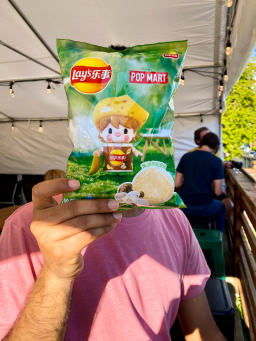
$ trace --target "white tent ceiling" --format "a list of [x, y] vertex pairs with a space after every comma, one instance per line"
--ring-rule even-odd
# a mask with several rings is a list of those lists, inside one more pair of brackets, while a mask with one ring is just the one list
[[[255, 40], [256, 32], [255, 23], [256, 11], [255, 0], [233, 0], [233, 5], [228, 11], [223, 0], [163, 0], [159, 1], [153, 0], [110, 0], [106, 1], [94, 0], [46, 0], [42, 1], [28, 0], [1, 0], [0, 5], [0, 167], [0, 173], [42, 174], [49, 168], [65, 168], [66, 159], [73, 146], [68, 139], [65, 121], [53, 121], [46, 124], [46, 120], [67, 119], [67, 101], [62, 84], [53, 84], [54, 89], [50, 95], [46, 93], [47, 79], [57, 80], [60, 76], [56, 48], [56, 38], [67, 38], [105, 46], [112, 44], [132, 45], [175, 40], [188, 40], [188, 50], [184, 65], [185, 75], [185, 86], [180, 86], [175, 96], [175, 110], [177, 118], [175, 126], [175, 141], [177, 158], [192, 145], [193, 130], [202, 125], [207, 125], [219, 134], [219, 111], [218, 84], [223, 72], [224, 52], [227, 36], [227, 23], [231, 25], [231, 40], [234, 52], [227, 58], [229, 80], [224, 90], [224, 98], [242, 71]], [[42, 134], [37, 131], [39, 123], [32, 120], [43, 120], [44, 130]], [[14, 99], [9, 94], [9, 83], [14, 80]], [[11, 123], [2, 123], [10, 119], [15, 121], [15, 130], [11, 130]], [[198, 118], [190, 118], [196, 115], [203, 115], [203, 122]]]

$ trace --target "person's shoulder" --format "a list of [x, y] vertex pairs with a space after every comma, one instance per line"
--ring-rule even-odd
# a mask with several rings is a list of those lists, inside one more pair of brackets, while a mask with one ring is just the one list
[[212, 159], [214, 162], [219, 164], [222, 165], [223, 163], [222, 159], [215, 154], [212, 154]]
[[184, 213], [178, 208], [173, 208], [169, 209], [166, 209], [158, 210], [163, 218], [164, 219], [160, 220], [161, 224], [162, 225], [165, 232], [166, 236], [170, 236], [176, 241], [177, 245], [187, 248], [189, 247], [191, 239], [192, 229], [190, 224]]
[[192, 151], [188, 152], [182, 155], [181, 160], [185, 160], [190, 159], [193, 155], [195, 151]]
[[215, 157], [216, 156], [219, 158], [221, 158], [220, 150], [219, 150], [215, 153]]
[[31, 214], [33, 215], [33, 203], [31, 202], [25, 203], [27, 204], [22, 205], [15, 210], [8, 218], [8, 220], [16, 219], [20, 217], [24, 217], [23, 218]]
[[214, 159], [222, 162], [221, 158], [216, 154], [212, 154]]
[[187, 219], [184, 213], [178, 208], [173, 208], [169, 209], [160, 209], [155, 211], [157, 211], [156, 214], [158, 214], [170, 227], [170, 224], [172, 224], [179, 227], [183, 230], [189, 228], [189, 224]]
[[199, 156], [200, 158], [200, 150], [198, 148], [194, 148], [196, 149], [190, 151], [186, 153], [182, 156], [183, 161], [187, 162], [191, 162], [190, 161], [198, 158]]
[[200, 157], [205, 159], [212, 160], [216, 161], [216, 157], [217, 158], [213, 153], [209, 151], [200, 150], [199, 149]]
[[33, 204], [34, 203], [30, 202], [21, 206], [17, 209], [6, 219], [5, 223], [4, 228], [8, 228], [8, 226], [16, 226], [14, 227], [18, 229], [22, 229], [25, 231], [29, 231], [30, 233], [30, 225], [33, 219]]

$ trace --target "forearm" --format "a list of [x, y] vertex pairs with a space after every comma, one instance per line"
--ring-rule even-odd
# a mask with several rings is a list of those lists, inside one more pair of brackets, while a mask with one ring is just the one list
[[189, 328], [185, 325], [181, 323], [184, 334], [185, 340], [188, 341], [227, 341], [226, 339], [220, 331], [215, 322], [211, 314], [208, 319], [200, 326], [195, 327], [193, 328]]
[[213, 318], [208, 302], [207, 298], [204, 292], [195, 297], [191, 299], [183, 300], [180, 305], [178, 317], [185, 337], [185, 341], [226, 341], [225, 337], [222, 334], [218, 328]]
[[220, 179], [221, 180], [217, 179], [219, 180], [214, 180], [213, 183], [213, 189], [214, 193], [217, 197], [221, 195], [222, 193], [222, 180]]
[[186, 335], [185, 338], [186, 341], [227, 341], [225, 337], [223, 335], [219, 330], [215, 330], [211, 332], [209, 331], [203, 335], [198, 331], [200, 330], [194, 330], [190, 335]]
[[72, 280], [57, 279], [55, 276], [45, 269], [43, 269], [39, 276], [37, 281], [28, 299], [25, 307], [15, 325], [8, 335], [4, 339], [3, 341], [15, 341], [19, 340], [30, 341], [39, 340], [56, 341], [60, 341], [64, 339], [65, 332], [70, 306], [71, 296], [73, 284]]
[[177, 171], [176, 170], [175, 183], [175, 189], [177, 192], [182, 185], [184, 181], [184, 177], [183, 174]]

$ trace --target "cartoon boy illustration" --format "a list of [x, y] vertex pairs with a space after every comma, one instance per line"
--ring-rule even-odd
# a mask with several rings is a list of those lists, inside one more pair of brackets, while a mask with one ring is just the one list
[[99, 132], [98, 138], [103, 142], [102, 147], [93, 153], [93, 160], [89, 174], [97, 172], [100, 167], [100, 157], [103, 153], [104, 160], [103, 165], [103, 170], [111, 172], [131, 172], [133, 164], [132, 159], [134, 154], [136, 156], [143, 155], [131, 144], [136, 138], [136, 131], [143, 126], [150, 114], [140, 106], [131, 98], [127, 95], [123, 96], [106, 98], [98, 102], [93, 113], [93, 120], [95, 125]]

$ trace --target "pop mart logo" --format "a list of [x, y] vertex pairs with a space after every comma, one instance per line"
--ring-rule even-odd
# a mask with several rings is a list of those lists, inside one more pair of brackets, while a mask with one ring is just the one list
[[129, 81], [131, 83], [150, 84], [167, 84], [168, 82], [168, 73], [166, 72], [156, 72], [140, 71], [130, 70], [130, 74]]
[[111, 78], [112, 74], [112, 70], [111, 66], [101, 59], [97, 58], [83, 58], [75, 63], [71, 69], [70, 74], [70, 80], [71, 86], [81, 93], [88, 94], [92, 94], [97, 93], [103, 90], [108, 84]]

